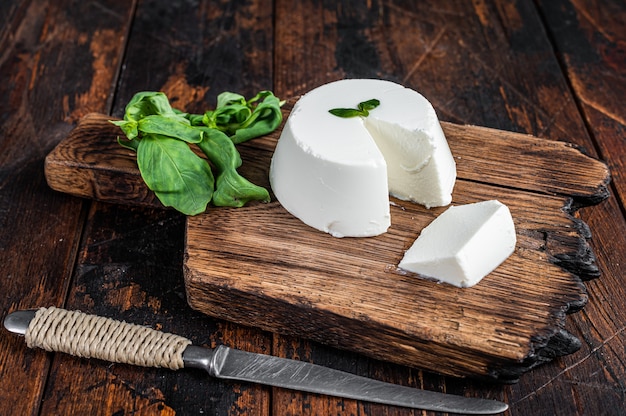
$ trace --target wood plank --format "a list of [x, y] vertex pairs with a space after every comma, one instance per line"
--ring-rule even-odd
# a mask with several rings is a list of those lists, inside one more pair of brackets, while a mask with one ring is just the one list
[[[589, 302], [584, 319], [577, 319], [572, 327], [585, 342], [579, 354], [579, 359], [568, 357], [562, 361], [565, 370], [558, 378], [553, 375], [537, 375], [537, 385], [554, 378], [556, 385], [577, 385], [573, 391], [577, 404], [573, 412], [580, 414], [617, 414], [626, 407], [626, 399], [622, 393], [626, 376], [626, 363], [623, 358], [626, 347], [626, 337], [624, 333], [626, 291], [623, 282], [623, 265], [626, 260], [626, 228], [623, 217], [625, 200], [625, 176], [626, 162], [624, 148], [624, 137], [626, 112], [621, 104], [626, 88], [624, 49], [626, 38], [623, 22], [626, 17], [626, 4], [622, 2], [568, 0], [570, 1], [537, 2], [539, 10], [554, 44], [554, 48], [570, 85], [576, 102], [589, 131], [590, 140], [581, 144], [588, 148], [591, 154], [598, 154], [610, 167], [613, 178], [611, 190], [613, 197], [599, 206], [581, 211], [581, 218], [593, 226], [596, 231], [592, 243], [598, 256], [598, 265], [604, 277], [588, 284]], [[538, 399], [545, 400], [548, 392], [539, 392]], [[585, 356], [599, 359], [583, 360]]]
[[[79, 254], [73, 286], [68, 299], [70, 307], [151, 327], [161, 330], [184, 335], [198, 345], [212, 347], [225, 342], [232, 346], [250, 350], [271, 348], [271, 337], [257, 330], [235, 327], [231, 324], [213, 320], [190, 309], [186, 302], [182, 270], [185, 218], [168, 211], [133, 208], [120, 209], [117, 205], [94, 204], [89, 214], [83, 247]], [[173, 415], [183, 409], [195, 414], [210, 411], [213, 402], [221, 407], [240, 406], [252, 410], [251, 414], [263, 414], [263, 403], [269, 396], [269, 388], [255, 385], [231, 385], [210, 377], [203, 371], [186, 370], [175, 373], [165, 369], [151, 369], [58, 355], [55, 360], [49, 383], [56, 387], [49, 390], [41, 414], [114, 414], [127, 413]], [[74, 374], [75, 381], [68, 379], [70, 374]]]
[[[217, 94], [227, 89], [250, 95], [272, 86], [272, 9], [267, 1], [251, 1], [243, 5], [235, 2], [209, 1], [176, 2], [151, 0], [129, 3], [134, 9], [132, 29], [128, 35], [123, 64], [117, 84], [107, 91], [108, 97], [116, 97], [110, 113], [121, 115], [127, 101], [137, 90], [160, 90], [166, 92], [176, 105], [203, 111], [213, 105]], [[124, 319], [188, 336], [199, 345], [214, 346], [222, 343], [254, 351], [271, 351], [272, 336], [264, 332], [212, 319], [193, 311], [185, 301], [182, 271], [184, 218], [175, 212], [97, 203], [93, 205], [84, 228], [84, 238], [80, 247], [73, 284], [66, 307]], [[70, 357], [58, 357], [54, 362], [42, 412], [46, 414], [237, 414], [268, 415], [271, 389], [256, 385], [229, 383], [210, 378], [201, 371], [148, 370], [75, 359]]]
[[[277, 204], [259, 205], [247, 210], [231, 210], [222, 214], [191, 218], [188, 222], [186, 276], [188, 296], [191, 306], [208, 314], [282, 333], [296, 335], [384, 360], [459, 376], [485, 376], [501, 380], [514, 379], [528, 366], [534, 364], [532, 354], [546, 346], [562, 323], [562, 312], [570, 306], [579, 307], [586, 301], [581, 283], [547, 261], [542, 237], [531, 237], [532, 230], [521, 225], [526, 221], [532, 222], [543, 209], [559, 213], [564, 200], [551, 201], [505, 198], [496, 190], [459, 183], [455, 202], [474, 201], [497, 196], [510, 206], [521, 234], [516, 253], [476, 289], [460, 290], [397, 272], [395, 266], [418, 232], [435, 213], [425, 213], [402, 204], [391, 211], [394, 224], [384, 238], [373, 238], [352, 245], [326, 235], [309, 233]], [[549, 236], [568, 219], [553, 222], [547, 221], [537, 226]]]
[[[126, 2], [104, 1], [98, 4], [114, 13], [104, 15], [90, 3], [35, 0], [2, 2], [0, 28], [0, 98], [0, 222], [0, 273], [3, 279], [0, 306], [3, 315], [16, 309], [52, 305], [63, 306], [67, 294], [84, 218], [83, 202], [51, 191], [46, 183], [42, 168], [45, 156], [71, 129], [83, 110], [109, 112], [106, 98], [113, 82], [121, 53], [119, 41], [126, 31], [124, 18], [130, 13]], [[3, 331], [0, 336], [0, 354], [2, 365], [0, 372], [0, 414], [38, 415], [51, 363], [51, 355], [27, 349], [22, 340]]]
[[[498, 198], [509, 206], [516, 221], [519, 241], [516, 253], [477, 287], [469, 290], [455, 289], [398, 272], [395, 266], [421, 229], [442, 210], [419, 209], [398, 201], [392, 208], [392, 227], [385, 235], [352, 243], [309, 230], [276, 203], [188, 218], [187, 224], [186, 279], [189, 302], [195, 308], [208, 314], [282, 333], [300, 336], [383, 360], [457, 376], [492, 377], [501, 381], [515, 379], [534, 364], [543, 347], [555, 347], [560, 338], [564, 310], [581, 308], [586, 299], [581, 281], [550, 263], [555, 251], [566, 249], [558, 246], [568, 238], [574, 223], [562, 210], [566, 202], [563, 198], [536, 197], [522, 192], [503, 193], [501, 189], [459, 180], [453, 197], [456, 204]], [[572, 352], [570, 344], [561, 353]]]
[[626, 204], [626, 179], [623, 175], [626, 170], [626, 154], [623, 141], [626, 119], [622, 104], [626, 91], [624, 56], [624, 43], [626, 39], [623, 22], [626, 17], [626, 5], [622, 2], [607, 2], [598, 8], [597, 3], [584, 0], [574, 1], [551, 1], [539, 2], [540, 8], [549, 26], [550, 34], [554, 37], [558, 55], [564, 66], [583, 114], [593, 136], [603, 139], [597, 141], [602, 158], [611, 165], [615, 176], [614, 184], [622, 205]]

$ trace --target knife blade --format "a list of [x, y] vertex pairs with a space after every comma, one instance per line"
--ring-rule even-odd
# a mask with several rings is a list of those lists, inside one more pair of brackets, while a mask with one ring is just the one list
[[12, 312], [4, 318], [4, 326], [9, 331], [26, 337], [27, 345], [32, 348], [38, 347], [50, 351], [62, 352], [86, 358], [93, 358], [134, 365], [164, 367], [176, 370], [180, 368], [195, 368], [205, 370], [209, 375], [220, 379], [256, 383], [294, 390], [403, 407], [444, 412], [468, 414], [495, 414], [508, 410], [508, 404], [496, 400], [473, 398], [418, 389], [379, 381], [311, 363], [234, 349], [221, 345], [213, 349], [193, 345], [187, 338], [154, 330], [146, 327], [88, 314], [52, 307]]

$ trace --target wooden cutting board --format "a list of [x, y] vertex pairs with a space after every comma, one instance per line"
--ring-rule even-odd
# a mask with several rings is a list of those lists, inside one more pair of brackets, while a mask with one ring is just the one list
[[[608, 195], [609, 172], [605, 164], [587, 156], [571, 145], [506, 131], [443, 123], [443, 128], [457, 163], [458, 178], [453, 194], [453, 205], [497, 199], [509, 206], [515, 223], [518, 241], [514, 254], [475, 287], [462, 289], [428, 280], [397, 269], [397, 264], [423, 228], [446, 208], [427, 208], [393, 198], [391, 206], [392, 225], [385, 235], [367, 238], [335, 238], [308, 227], [285, 211], [273, 197], [271, 203], [254, 203], [242, 208], [211, 208], [204, 214], [187, 218], [184, 275], [189, 306], [208, 315], [282, 334], [294, 335], [391, 362], [455, 376], [484, 378], [514, 383], [520, 375], [534, 366], [577, 350], [581, 342], [563, 329], [566, 314], [580, 310], [587, 300], [583, 281], [598, 276], [595, 258], [587, 242], [591, 235], [587, 225], [572, 216], [573, 209], [603, 201]], [[100, 201], [149, 206], [162, 206], [141, 180], [134, 154], [117, 144], [118, 128], [107, 122], [109, 115], [89, 114], [46, 158], [45, 171], [48, 184], [55, 190]], [[270, 160], [281, 129], [270, 135], [238, 146], [244, 163], [239, 172], [254, 182], [269, 188], [268, 173]], [[295, 101], [291, 99], [284, 107], [285, 120]]]

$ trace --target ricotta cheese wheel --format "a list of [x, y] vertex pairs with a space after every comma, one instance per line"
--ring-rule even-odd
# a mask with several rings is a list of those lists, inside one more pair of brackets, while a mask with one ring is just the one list
[[507, 206], [496, 200], [492, 200], [470, 204], [450, 207], [427, 226], [422, 231], [417, 239], [405, 254], [399, 265], [399, 268], [460, 287], [470, 287], [475, 285], [484, 277], [493, 271], [513, 253], [516, 243], [516, 234], [513, 219]]
[[[455, 163], [433, 107], [424, 97], [415, 91], [389, 81], [370, 79], [355, 79], [332, 82], [310, 91], [298, 100], [286, 122], [276, 147], [270, 167], [270, 182], [275, 196], [285, 209], [308, 225], [337, 237], [362, 237], [379, 235], [387, 231], [390, 224], [389, 195], [432, 207], [449, 205], [456, 176]], [[378, 99], [381, 103], [365, 117], [341, 118], [328, 112], [335, 108], [357, 108], [358, 104], [371, 99]]]

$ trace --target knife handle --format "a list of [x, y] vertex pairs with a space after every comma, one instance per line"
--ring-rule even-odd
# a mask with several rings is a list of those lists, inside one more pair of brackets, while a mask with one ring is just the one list
[[61, 352], [85, 358], [94, 358], [114, 362], [149, 367], [162, 367], [176, 370], [183, 367], [183, 352], [192, 341], [180, 336], [162, 332], [146, 327], [88, 314], [77, 311], [69, 311], [59, 308], [51, 307], [38, 309], [25, 332], [27, 346], [31, 348], [37, 347], [49, 351]]

